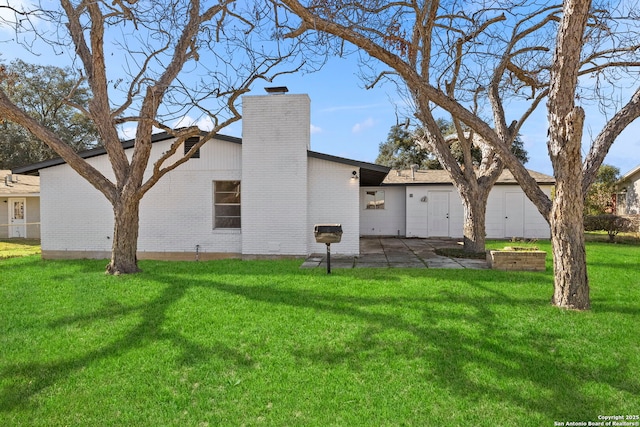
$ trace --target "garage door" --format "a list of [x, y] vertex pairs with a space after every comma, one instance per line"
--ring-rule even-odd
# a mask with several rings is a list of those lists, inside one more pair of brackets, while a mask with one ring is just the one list
[[518, 237], [524, 237], [524, 194], [517, 192], [506, 192], [505, 195], [505, 223], [504, 221], [505, 238]]
[[428, 235], [431, 237], [449, 237], [450, 233], [449, 227], [450, 211], [449, 204], [450, 196], [450, 192], [438, 191], [433, 192], [428, 192]]

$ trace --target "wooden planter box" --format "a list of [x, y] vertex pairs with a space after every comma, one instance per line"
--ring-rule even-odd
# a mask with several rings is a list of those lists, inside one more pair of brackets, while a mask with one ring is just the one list
[[505, 270], [543, 271], [545, 270], [545, 264], [546, 252], [538, 250], [491, 250], [487, 252], [487, 262], [490, 268], [494, 269]]

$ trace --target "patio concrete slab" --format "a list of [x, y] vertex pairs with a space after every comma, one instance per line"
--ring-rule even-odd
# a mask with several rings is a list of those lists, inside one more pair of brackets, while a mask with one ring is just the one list
[[425, 264], [420, 262], [399, 262], [397, 263], [391, 262], [387, 265], [392, 268], [425, 268], [429, 267]]
[[359, 262], [354, 265], [354, 268], [387, 268], [391, 267], [388, 264], [379, 262], [375, 263], [361, 262]]
[[[336, 255], [331, 255], [331, 269], [352, 268], [437, 268], [460, 269], [488, 269], [487, 263], [483, 260], [472, 259], [452, 258], [441, 256], [435, 253], [436, 248], [451, 248], [460, 247], [461, 243], [457, 239], [441, 238], [433, 238], [423, 239], [415, 238], [373, 237], [360, 239], [360, 256], [355, 257]], [[326, 270], [326, 254], [313, 254], [306, 259], [300, 268], [321, 268]]]
[[438, 259], [433, 259], [426, 261], [428, 268], [436, 268], [457, 269], [461, 269], [465, 268], [463, 265], [451, 259], [444, 259], [446, 260]]
[[486, 261], [485, 260], [475, 259], [457, 259], [457, 260], [460, 264], [466, 268], [477, 269], [488, 269], [489, 267]]
[[361, 254], [358, 258], [358, 262], [361, 263], [367, 262], [368, 263], [385, 263], [389, 261], [383, 252], [382, 254]]

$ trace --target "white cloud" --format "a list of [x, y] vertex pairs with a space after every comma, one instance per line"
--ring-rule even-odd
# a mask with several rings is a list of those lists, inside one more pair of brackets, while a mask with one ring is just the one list
[[374, 126], [375, 122], [373, 118], [370, 117], [365, 120], [361, 122], [355, 124], [352, 128], [352, 133], [359, 133], [365, 130]]
[[189, 116], [183, 116], [182, 118], [178, 119], [173, 123], [171, 127], [175, 129], [183, 127], [196, 126], [201, 130], [205, 131], [209, 131], [213, 129], [214, 125], [212, 119], [208, 116], [202, 116], [197, 119], [195, 119]]
[[322, 128], [319, 127], [312, 124], [310, 126], [310, 133], [313, 134], [317, 134], [322, 132]]
[[182, 128], [192, 126], [195, 124], [195, 119], [189, 116], [184, 116], [179, 119], [178, 119], [170, 126], [174, 129]]
[[118, 132], [119, 137], [124, 140], [129, 140], [135, 138], [135, 137], [137, 126], [133, 125], [129, 125], [125, 127], [119, 127]]
[[200, 130], [209, 131], [214, 128], [214, 124], [212, 119], [208, 116], [207, 116], [199, 118], [196, 122], [196, 124]]

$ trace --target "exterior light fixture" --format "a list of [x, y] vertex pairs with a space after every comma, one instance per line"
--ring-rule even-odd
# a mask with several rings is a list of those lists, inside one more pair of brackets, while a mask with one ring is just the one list
[[358, 179], [358, 175], [356, 170], [354, 170], [353, 172], [352, 170], [352, 174], [351, 178], [352, 180], [356, 180]]

